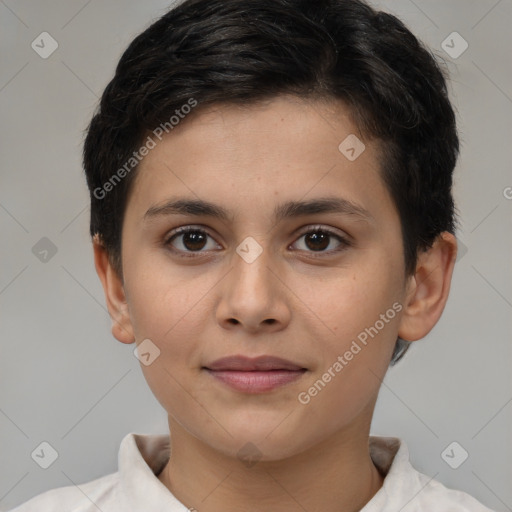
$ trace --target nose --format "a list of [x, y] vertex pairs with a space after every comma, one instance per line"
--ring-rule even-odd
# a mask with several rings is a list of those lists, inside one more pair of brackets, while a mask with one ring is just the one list
[[269, 257], [268, 250], [264, 250], [254, 261], [250, 262], [235, 254], [232, 268], [223, 281], [220, 289], [221, 297], [217, 307], [216, 314], [218, 323], [225, 329], [231, 330], [236, 329], [254, 333], [262, 331], [267, 333], [282, 330], [289, 324], [291, 314], [287, 298], [287, 289], [280, 274]]

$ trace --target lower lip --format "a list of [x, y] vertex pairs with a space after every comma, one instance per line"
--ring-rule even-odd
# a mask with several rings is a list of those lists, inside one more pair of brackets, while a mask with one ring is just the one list
[[216, 371], [207, 369], [208, 373], [225, 384], [238, 391], [249, 393], [260, 393], [270, 391], [284, 385], [292, 382], [300, 378], [305, 372], [305, 370], [292, 371], [288, 370], [258, 371]]

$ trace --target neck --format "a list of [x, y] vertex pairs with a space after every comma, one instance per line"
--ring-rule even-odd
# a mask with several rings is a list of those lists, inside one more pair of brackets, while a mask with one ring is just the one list
[[369, 429], [354, 428], [334, 435], [330, 438], [294, 456], [278, 461], [259, 461], [253, 465], [241, 463], [240, 459], [227, 456], [213, 449], [170, 420], [171, 436], [171, 456], [159, 478], [175, 497], [188, 507], [203, 512], [237, 512], [241, 510], [262, 510], [266, 508], [283, 512], [296, 512], [300, 510], [321, 510], [325, 512], [355, 512], [361, 510], [382, 486], [383, 478], [370, 457], [368, 445]]

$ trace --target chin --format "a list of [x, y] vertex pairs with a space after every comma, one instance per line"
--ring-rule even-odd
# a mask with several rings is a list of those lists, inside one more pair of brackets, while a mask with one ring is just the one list
[[[221, 443], [209, 440], [212, 447], [228, 456], [242, 460], [249, 459], [257, 459], [261, 461], [279, 461], [298, 454], [315, 444], [316, 439], [303, 437], [304, 432], [299, 427], [292, 429], [281, 424], [273, 422], [268, 424], [262, 423], [258, 428], [254, 425], [239, 426], [239, 430], [229, 429], [233, 437], [224, 437]], [[280, 422], [284, 419], [281, 415]]]

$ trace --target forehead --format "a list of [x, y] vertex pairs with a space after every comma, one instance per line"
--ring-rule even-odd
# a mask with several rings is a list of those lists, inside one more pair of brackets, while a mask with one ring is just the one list
[[304, 100], [293, 97], [278, 97], [267, 102], [247, 106], [218, 105], [194, 112], [171, 132], [163, 136], [139, 165], [130, 200], [133, 207], [146, 210], [177, 196], [225, 204], [227, 213], [251, 209], [254, 215], [254, 205], [258, 205], [259, 213], [276, 212], [276, 203], [336, 195], [355, 204], [374, 205], [372, 215], [378, 214], [379, 208], [393, 207], [380, 175], [381, 162], [379, 141], [365, 141], [352, 120], [348, 109], [342, 102], [330, 103]]

